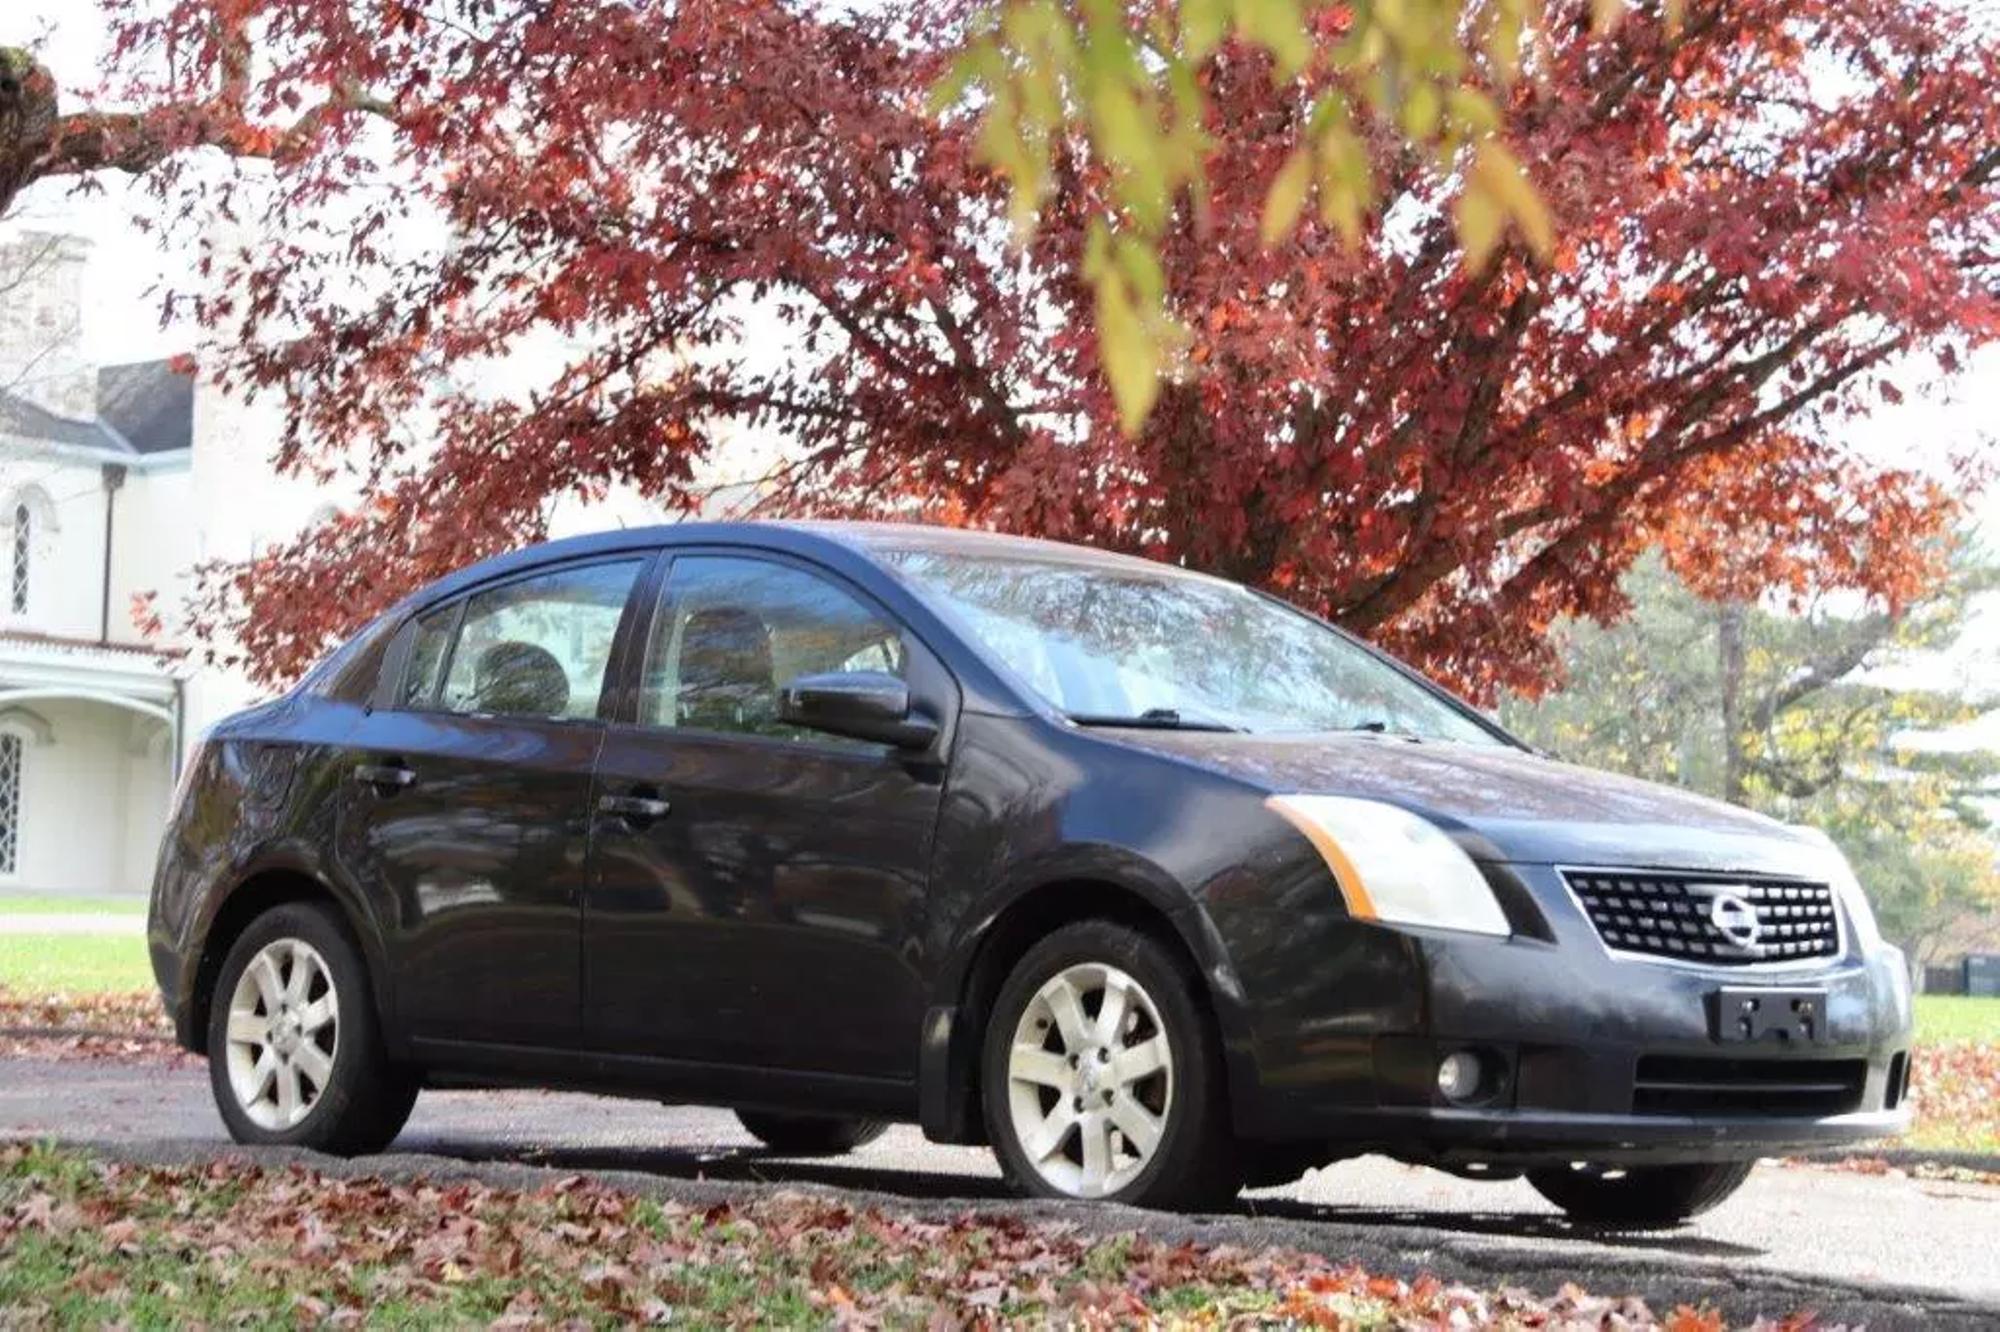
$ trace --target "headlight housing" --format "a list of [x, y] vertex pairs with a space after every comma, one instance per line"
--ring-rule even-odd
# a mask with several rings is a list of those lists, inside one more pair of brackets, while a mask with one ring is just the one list
[[1852, 944], [1856, 951], [1866, 953], [1881, 947], [1882, 939], [1876, 919], [1863, 887], [1847, 858], [1830, 836], [1818, 828], [1806, 825], [1792, 825], [1793, 830], [1804, 835], [1821, 848], [1823, 873], [1844, 908], [1849, 923]]
[[1485, 876], [1467, 854], [1436, 825], [1395, 805], [1361, 798], [1303, 794], [1270, 796], [1265, 806], [1287, 820], [1314, 844], [1338, 883], [1351, 915], [1360, 919], [1505, 937], [1512, 932], [1505, 914]]

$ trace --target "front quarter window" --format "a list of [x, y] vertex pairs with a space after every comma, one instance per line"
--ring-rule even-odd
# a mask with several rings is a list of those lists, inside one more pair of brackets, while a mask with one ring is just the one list
[[1001, 553], [964, 554], [932, 548], [884, 552], [884, 558], [927, 595], [942, 603], [986, 650], [1051, 705], [1078, 720], [1184, 725], [1262, 733], [1362, 731], [1483, 745], [1505, 744], [1499, 734], [1358, 643], [1301, 613], [1226, 581], [1143, 564]]

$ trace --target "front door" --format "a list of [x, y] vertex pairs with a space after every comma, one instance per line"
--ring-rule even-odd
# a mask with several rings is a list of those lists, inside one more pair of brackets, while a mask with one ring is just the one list
[[391, 657], [403, 665], [393, 695], [359, 725], [342, 776], [349, 789], [340, 807], [342, 856], [385, 908], [399, 1025], [416, 1040], [570, 1046], [576, 1039], [580, 1009], [580, 915], [587, 857], [591, 773], [605, 733], [598, 712], [616, 634], [643, 560], [628, 558], [553, 568], [492, 585], [429, 612], [404, 630], [410, 641]]
[[829, 573], [798, 563], [744, 553], [676, 556], [649, 624], [631, 723], [611, 726], [598, 768], [592, 883], [584, 922], [586, 1035], [603, 1049], [763, 1068], [913, 1078], [925, 994], [914, 962], [942, 776], [883, 746], [796, 729], [777, 720], [777, 689], [800, 674], [841, 669], [907, 670], [916, 645], [886, 613]]

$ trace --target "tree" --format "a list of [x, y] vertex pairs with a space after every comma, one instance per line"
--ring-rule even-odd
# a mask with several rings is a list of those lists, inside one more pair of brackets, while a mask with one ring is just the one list
[[1572, 623], [1558, 632], [1569, 686], [1538, 701], [1510, 700], [1504, 716], [1521, 734], [1569, 759], [1679, 784], [1827, 831], [1848, 853], [1875, 901], [1884, 930], [1923, 962], [1962, 917], [2000, 910], [2000, 843], [1992, 835], [1987, 805], [2000, 795], [2000, 755], [1938, 747], [1934, 737], [2000, 700], [1968, 694], [1941, 675], [1936, 683], [1908, 681], [1908, 664], [1948, 649], [1957, 641], [1971, 597], [2000, 587], [2000, 572], [1963, 549], [1940, 586], [1901, 607], [1835, 607], [1840, 598], [1816, 598], [1797, 612], [1701, 597], [1653, 555], [1639, 561], [1624, 582], [1634, 613], [1614, 627]]
[[[1161, 0], [1129, 6], [1110, 0], [1003, 0], [976, 32], [940, 94], [947, 102], [969, 88], [976, 96], [981, 156], [1007, 180], [1016, 232], [1029, 232], [1053, 189], [1057, 156], [1084, 150], [1101, 168], [1108, 188], [1099, 191], [1086, 233], [1084, 275], [1093, 287], [1103, 369], [1127, 430], [1143, 423], [1186, 330], [1158, 273], [1158, 243], [1182, 213], [1204, 220], [1214, 121], [1203, 64], [1225, 38], [1268, 57], [1274, 82], [1309, 84], [1311, 98], [1291, 123], [1296, 142], [1264, 194], [1260, 226], [1265, 244], [1285, 240], [1316, 193], [1322, 220], [1357, 245], [1373, 194], [1369, 153], [1362, 136], [1370, 121], [1464, 178], [1454, 212], [1471, 267], [1480, 268], [1508, 225], [1515, 225], [1544, 259], [1553, 243], [1548, 214], [1497, 131], [1501, 117], [1486, 84], [1504, 90], [1519, 73], [1524, 52], [1541, 43], [1540, 6], [1524, 0], [1408, 0], [1390, 7], [1324, 0]], [[1593, 22], [1607, 30], [1624, 9], [1623, 0], [1602, 0], [1592, 6]]]
[[[1374, 192], [1356, 244], [1312, 214], [1283, 246], [1264, 245], [1261, 214], [1314, 96], [1310, 76], [1274, 83], [1267, 56], [1226, 41], [1200, 67], [1219, 132], [1207, 165], [1207, 219], [1163, 235], [1158, 274], [1174, 309], [1197, 310], [1181, 377], [1129, 437], [1101, 380], [1084, 243], [1106, 173], [1066, 145], [1034, 239], [1010, 250], [1005, 185], [977, 160], [975, 118], [927, 109], [976, 12], [970, 0], [871, 9], [857, 17], [765, 0], [389, 2], [358, 11], [341, 0], [172, 0], [161, 10], [122, 10], [117, 45], [148, 109], [112, 136], [121, 144], [205, 144], [271, 155], [268, 173], [217, 182], [177, 150], [150, 174], [169, 215], [220, 208], [261, 217], [266, 243], [213, 257], [235, 280], [200, 312], [231, 334], [206, 367], [232, 385], [286, 392], [288, 467], [362, 466], [371, 502], [249, 567], [217, 572], [194, 612], [210, 632], [232, 628], [264, 679], [291, 676], [337, 635], [423, 579], [539, 534], [550, 497], [630, 481], [673, 509], [702, 503], [692, 468], [742, 424], [781, 430], [796, 449], [763, 501], [767, 512], [928, 516], [1134, 550], [1264, 585], [1400, 650], [1478, 694], [1548, 679], [1556, 618], [1617, 612], [1620, 575], [1647, 543], [1665, 543], [1684, 572], [1753, 589], [1814, 579], [1901, 602], [1935, 572], [1930, 539], [1953, 519], [1946, 490], [1912, 469], [1875, 466], [1842, 446], [1839, 423], [1897, 389], [1887, 372], [1912, 352], [1951, 363], [2000, 329], [1994, 238], [2000, 58], [1949, 0], [1920, 0], [1888, 12], [1864, 0], [1735, 0], [1688, 6], [1677, 33], [1646, 12], [1593, 39], [1586, 4], [1548, 6], [1546, 52], [1500, 103], [1504, 131], [1553, 216], [1559, 246], [1545, 267], [1505, 240], [1476, 274], [1458, 262], [1460, 182], [1407, 152], [1401, 134], [1366, 134]], [[580, 349], [547, 376], [495, 371], [526, 341], [553, 328]], [[405, 223], [440, 217], [450, 246], [413, 254]], [[754, 303], [776, 320], [745, 344], [744, 313]]]

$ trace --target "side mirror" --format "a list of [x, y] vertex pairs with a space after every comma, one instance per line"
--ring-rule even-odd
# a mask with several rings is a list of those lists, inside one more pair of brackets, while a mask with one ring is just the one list
[[912, 710], [907, 683], [886, 671], [859, 671], [818, 673], [795, 678], [782, 688], [779, 699], [779, 718], [786, 723], [846, 737], [889, 744], [904, 749], [919, 750], [929, 746], [939, 732], [937, 722]]

